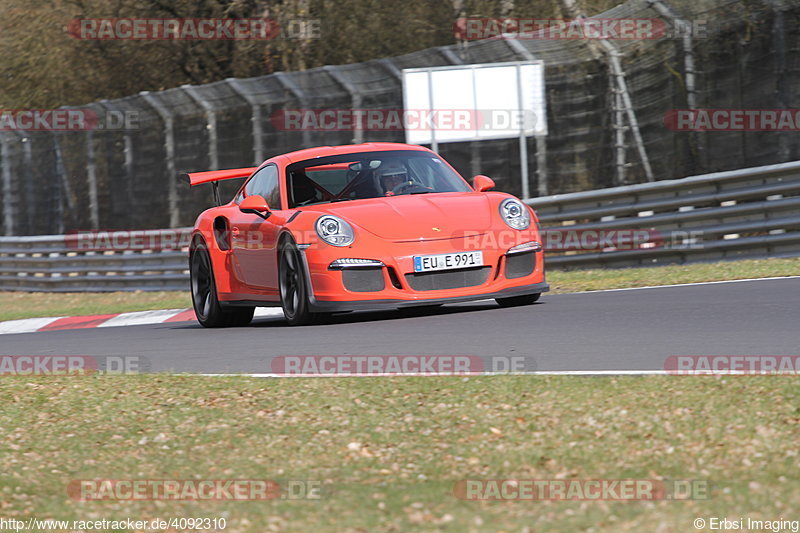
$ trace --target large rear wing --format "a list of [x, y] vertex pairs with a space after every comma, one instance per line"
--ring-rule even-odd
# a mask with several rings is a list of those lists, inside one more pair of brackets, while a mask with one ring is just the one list
[[218, 182], [223, 180], [248, 177], [259, 167], [242, 168], [210, 171], [188, 173], [182, 174], [178, 177], [186, 182], [191, 186], [194, 186], [207, 183], [211, 183], [213, 188], [214, 199], [217, 205], [221, 205], [219, 193]]

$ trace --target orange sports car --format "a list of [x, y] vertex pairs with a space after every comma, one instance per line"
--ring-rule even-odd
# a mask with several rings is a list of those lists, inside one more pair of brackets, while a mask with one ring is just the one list
[[[495, 183], [487, 176], [475, 176], [471, 187], [445, 160], [424, 147], [393, 143], [370, 143], [308, 149], [273, 157], [258, 167], [187, 174], [190, 184], [212, 183], [218, 205], [203, 212], [195, 222], [190, 249], [191, 292], [196, 316], [204, 327], [242, 326], [250, 323], [256, 306], [281, 306], [289, 325], [309, 324], [323, 314], [359, 310], [442, 304], [492, 298], [503, 306], [531, 304], [549, 288], [545, 280], [543, 254], [536, 213], [510, 194], [489, 191]], [[232, 200], [220, 206], [218, 180], [248, 177]]]

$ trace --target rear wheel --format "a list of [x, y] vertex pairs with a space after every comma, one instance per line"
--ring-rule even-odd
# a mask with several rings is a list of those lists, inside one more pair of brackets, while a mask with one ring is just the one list
[[532, 294], [512, 297], [504, 298], [497, 298], [496, 301], [501, 307], [511, 307], [527, 305], [533, 304], [535, 302], [540, 298], [541, 294], [537, 293], [538, 294]]
[[207, 247], [203, 241], [197, 240], [193, 245], [190, 257], [190, 269], [191, 291], [194, 310], [199, 323], [205, 327], [210, 328], [233, 326], [245, 326], [251, 322], [254, 312], [254, 307], [241, 307], [225, 309], [221, 306], [217, 296], [216, 288], [210, 256]]
[[300, 253], [296, 245], [290, 239], [286, 239], [281, 246], [279, 264], [279, 285], [282, 308], [287, 321], [291, 326], [311, 324], [318, 317], [310, 311], [306, 277]]

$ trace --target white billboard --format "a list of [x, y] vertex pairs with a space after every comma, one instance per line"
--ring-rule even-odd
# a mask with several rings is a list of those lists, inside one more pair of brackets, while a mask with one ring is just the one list
[[406, 142], [413, 144], [437, 144], [441, 142], [473, 141], [530, 136], [543, 136], [547, 134], [544, 76], [544, 65], [541, 61], [477, 64], [403, 70], [403, 91], [405, 112], [414, 121], [406, 120]]

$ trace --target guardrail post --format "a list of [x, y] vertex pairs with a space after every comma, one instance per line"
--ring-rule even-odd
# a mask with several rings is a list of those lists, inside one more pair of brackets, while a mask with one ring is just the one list
[[[326, 72], [343, 88], [347, 91], [351, 99], [351, 106], [352, 110], [359, 110], [362, 106], [362, 97], [353, 84], [338, 72], [334, 66], [326, 65], [321, 68]], [[353, 144], [359, 144], [364, 142], [363, 122], [358, 119], [354, 125], [354, 135], [352, 141]]]
[[[301, 106], [305, 106], [305, 94], [289, 75], [283, 72], [275, 72], [273, 75], [283, 88], [288, 91], [297, 99]], [[306, 148], [311, 147], [310, 132], [304, 128], [302, 131], [302, 139], [303, 147]]]
[[263, 133], [261, 121], [261, 106], [252, 94], [247, 91], [238, 79], [234, 78], [227, 78], [226, 81], [235, 93], [244, 99], [251, 106], [251, 119], [253, 142], [254, 165], [258, 166], [264, 161], [263, 146]]
[[4, 234], [10, 236], [15, 234], [15, 229], [14, 222], [16, 217], [15, 208], [13, 201], [14, 197], [12, 189], [11, 162], [9, 136], [6, 133], [0, 134], [0, 163], [2, 166], [2, 183]]
[[[539, 196], [544, 196], [548, 194], [547, 169], [547, 150], [546, 137], [541, 135], [535, 135], [536, 149], [537, 171], [537, 192]], [[516, 39], [504, 39], [508, 46], [516, 53], [520, 55], [529, 61], [535, 61], [536, 57]], [[528, 169], [526, 168], [522, 171], [523, 177], [523, 198], [529, 198], [528, 173]], [[527, 146], [522, 144], [522, 139], [520, 139], [520, 149], [526, 151], [525, 159], [527, 162]], [[521, 85], [521, 76], [518, 74], [520, 81]]]
[[64, 196], [66, 196], [67, 206], [71, 211], [74, 207], [74, 203], [72, 197], [72, 193], [65, 167], [63, 157], [59, 136], [59, 132], [55, 131], [51, 132], [55, 159], [55, 165], [56, 181], [58, 185], [58, 200], [57, 233], [61, 234], [64, 233], [65, 222], [64, 203]]
[[620, 91], [624, 109], [627, 115], [630, 128], [648, 182], [654, 181], [654, 177], [639, 128], [638, 123], [633, 106], [631, 97], [626, 83], [624, 70], [619, 59], [621, 55], [615, 46], [605, 40], [599, 40], [600, 44], [608, 54], [610, 68], [616, 80], [617, 88]]
[[[671, 21], [681, 40], [684, 66], [684, 84], [688, 109], [697, 109], [697, 93], [695, 79], [696, 74], [693, 47], [692, 24], [681, 17], [679, 13], [669, 4], [663, 0], [648, 0], [649, 4], [662, 16]], [[705, 134], [694, 132], [691, 137], [701, 156], [705, 157]], [[778, 37], [776, 36], [776, 52], [780, 57], [780, 50], [777, 44]], [[694, 164], [693, 172], [698, 170]], [[701, 166], [705, 169], [704, 161]], [[779, 137], [783, 139], [784, 135]]]
[[614, 132], [615, 162], [615, 185], [623, 185], [625, 181], [626, 159], [626, 153], [624, 115], [624, 110], [621, 93], [618, 87], [614, 76], [609, 76], [609, 93], [611, 97], [612, 107], [612, 121]]
[[[774, 10], [773, 39], [775, 54], [775, 65], [777, 108], [782, 109], [788, 108], [790, 99], [789, 86], [787, 79], [786, 34], [785, 31], [785, 14], [783, 5], [775, 0], [769, 0], [768, 2]], [[784, 134], [778, 134], [778, 147], [779, 157], [785, 161], [791, 157], [790, 152], [789, 137]]]
[[99, 207], [98, 192], [96, 174], [96, 162], [94, 146], [94, 133], [92, 129], [88, 129], [86, 133], [87, 169], [87, 181], [89, 197], [90, 217], [92, 229], [96, 230], [99, 229]]
[[[471, 173], [475, 175], [479, 174], [483, 171], [481, 169], [482, 161], [480, 153], [480, 143], [475, 141], [469, 141], [470, 153], [470, 165]], [[463, 65], [465, 61], [448, 46], [442, 46], [437, 48], [437, 51], [447, 60], [452, 64], [457, 65]]]
[[170, 212], [170, 227], [173, 228], [178, 226], [180, 218], [180, 211], [178, 202], [177, 183], [177, 176], [175, 160], [174, 121], [172, 112], [157, 99], [154, 95], [147, 91], [144, 91], [139, 94], [156, 112], [162, 120], [164, 127], [165, 146], [166, 156], [168, 200]]
[[[133, 188], [134, 177], [133, 174], [133, 142], [129, 131], [126, 128], [123, 132], [123, 148], [124, 166], [126, 178], [126, 186], [128, 197], [132, 199], [134, 195]], [[120, 111], [116, 104], [108, 100], [102, 100], [98, 103], [103, 107], [111, 111]]]
[[[24, 131], [17, 130], [15, 132], [21, 143], [23, 158], [23, 165], [21, 170], [19, 179], [23, 184], [25, 195], [24, 197], [30, 201], [33, 199], [36, 193], [33, 182], [31, 173], [33, 168], [31, 142], [30, 138], [26, 136]], [[25, 213], [25, 217], [28, 227], [33, 227], [34, 215], [30, 206], [26, 206]]]
[[205, 113], [207, 124], [208, 134], [209, 164], [211, 170], [219, 170], [217, 127], [216, 113], [213, 107], [202, 95], [196, 87], [189, 85], [182, 85], [181, 88], [197, 103], [202, 107]]

